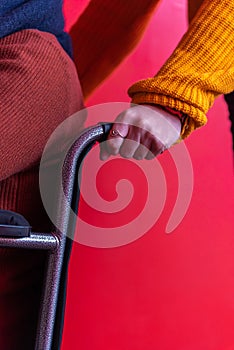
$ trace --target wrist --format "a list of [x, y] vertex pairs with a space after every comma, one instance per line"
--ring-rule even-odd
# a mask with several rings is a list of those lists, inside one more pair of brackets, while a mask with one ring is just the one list
[[181, 123], [181, 127], [183, 128], [185, 120], [186, 120], [187, 116], [187, 115], [182, 112], [172, 108], [164, 106], [160, 106], [162, 109], [179, 118], [177, 119], [180, 119]]

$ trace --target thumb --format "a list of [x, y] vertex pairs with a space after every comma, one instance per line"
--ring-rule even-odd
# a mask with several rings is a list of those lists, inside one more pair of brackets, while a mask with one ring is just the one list
[[106, 148], [110, 155], [117, 155], [127, 135], [128, 135], [129, 125], [120, 123], [115, 123], [109, 133], [106, 143]]
[[117, 137], [126, 138], [128, 134], [129, 126], [129, 125], [122, 123], [114, 123], [112, 129], [110, 130], [109, 137]]

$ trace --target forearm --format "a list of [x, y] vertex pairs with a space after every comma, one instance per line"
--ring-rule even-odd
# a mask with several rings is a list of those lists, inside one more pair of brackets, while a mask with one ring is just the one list
[[234, 90], [234, 1], [218, 0], [209, 1], [205, 0], [191, 23], [187, 32], [173, 53], [155, 77], [138, 82], [129, 89], [129, 93], [134, 103], [148, 103], [157, 104], [170, 107], [181, 111], [189, 116], [186, 128], [184, 128], [182, 136], [185, 137], [196, 128], [205, 124], [207, 120], [206, 114], [209, 109], [218, 95]]
[[77, 22], [72, 28], [70, 33], [72, 38], [74, 49], [74, 60], [76, 65], [83, 90], [84, 96], [87, 97], [114, 69], [130, 52], [136, 45], [139, 41], [150, 18], [159, 0], [133, 0], [129, 1], [123, 0], [115, 0], [111, 1], [99, 0], [92, 0]]

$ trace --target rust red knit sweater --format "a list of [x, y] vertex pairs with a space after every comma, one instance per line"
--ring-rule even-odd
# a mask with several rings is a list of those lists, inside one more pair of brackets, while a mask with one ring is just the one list
[[[83, 107], [82, 96], [76, 70], [71, 60], [61, 47], [53, 35], [35, 30], [25, 30], [0, 39], [0, 63], [1, 73], [0, 96], [0, 113], [1, 117], [0, 140], [1, 157], [0, 166], [0, 178], [1, 184], [0, 207], [20, 211], [30, 220], [32, 216], [32, 205], [27, 203], [33, 203], [35, 199], [36, 178], [31, 173], [36, 173], [41, 154], [46, 143], [53, 130], [67, 117]], [[83, 121], [80, 121], [82, 127]]]
[[[47, 230], [49, 224], [41, 204], [38, 185], [38, 166], [42, 151], [51, 133], [64, 119], [83, 107], [82, 95], [76, 71], [73, 63], [53, 35], [33, 30], [25, 30], [0, 39], [0, 70], [1, 74], [0, 95], [0, 114], [1, 118], [0, 139], [0, 208], [16, 211], [24, 215], [29, 221], [35, 230]], [[20, 349], [33, 349], [33, 342], [37, 318], [37, 307], [39, 298], [44, 256], [39, 252], [0, 248], [0, 349], [9, 350]], [[84, 121], [80, 119], [80, 128]]]

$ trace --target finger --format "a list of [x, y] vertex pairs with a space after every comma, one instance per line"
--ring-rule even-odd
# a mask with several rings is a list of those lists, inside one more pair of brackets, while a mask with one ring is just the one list
[[106, 142], [106, 148], [109, 153], [109, 154], [114, 155], [118, 154], [122, 145], [124, 141], [124, 138], [127, 137], [128, 133], [129, 127], [127, 124], [117, 123], [115, 123], [110, 131], [109, 135]]
[[150, 150], [151, 148], [153, 137], [152, 133], [141, 131], [141, 139], [140, 143], [133, 156], [135, 159], [139, 160], [144, 159]]
[[120, 150], [120, 155], [125, 158], [129, 158], [133, 157], [134, 154], [139, 146], [141, 137], [141, 129], [131, 125], [129, 125], [129, 128], [127, 138], [125, 138], [123, 143], [122, 144]]
[[154, 138], [152, 141], [151, 145], [147, 154], [145, 157], [145, 159], [150, 160], [154, 158], [165, 151], [166, 149], [166, 147], [158, 140]]
[[145, 147], [145, 146], [141, 144], [142, 145], [139, 145], [135, 152], [133, 156], [133, 158], [137, 160], [141, 160], [145, 158], [147, 155], [149, 151], [148, 147]]
[[147, 155], [145, 157], [146, 160], [151, 160], [155, 158], [155, 155], [150, 151], [148, 151]]
[[100, 145], [100, 159], [104, 161], [108, 159], [110, 157], [110, 153], [108, 151], [106, 146], [106, 142], [101, 142]]
[[110, 131], [109, 136], [113, 137], [118, 136], [123, 138], [127, 137], [129, 130], [129, 125], [126, 123], [115, 122], [113, 125], [113, 126]]

